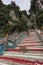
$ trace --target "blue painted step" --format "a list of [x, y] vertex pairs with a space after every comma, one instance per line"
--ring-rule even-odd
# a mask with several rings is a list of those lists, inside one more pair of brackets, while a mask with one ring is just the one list
[[0, 45], [0, 54], [1, 56], [4, 52], [4, 42], [1, 42]]

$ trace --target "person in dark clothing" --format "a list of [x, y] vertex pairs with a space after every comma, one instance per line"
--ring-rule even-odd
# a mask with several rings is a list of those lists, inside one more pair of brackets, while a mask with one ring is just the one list
[[31, 31], [34, 31], [35, 29], [34, 25], [31, 26]]

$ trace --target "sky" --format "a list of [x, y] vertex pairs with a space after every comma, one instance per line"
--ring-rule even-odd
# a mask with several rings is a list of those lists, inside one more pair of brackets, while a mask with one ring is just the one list
[[26, 10], [28, 14], [28, 10], [30, 9], [30, 0], [2, 0], [4, 4], [10, 4], [12, 2], [10, 1], [15, 1], [16, 3], [20, 8], [20, 10]]

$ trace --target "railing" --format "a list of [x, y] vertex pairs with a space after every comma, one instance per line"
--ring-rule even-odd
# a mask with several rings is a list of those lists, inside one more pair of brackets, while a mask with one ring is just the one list
[[43, 44], [43, 39], [40, 34], [39, 34], [37, 30], [36, 29], [36, 33]]
[[25, 34], [21, 34], [17, 40], [16, 41], [16, 47], [18, 44], [23, 38], [23, 37], [27, 36]]
[[16, 39], [14, 37], [14, 41], [10, 40], [8, 40], [8, 48], [15, 48], [25, 35], [26, 34], [21, 33], [23, 34], [19, 34], [21, 35]]
[[2, 55], [4, 51], [4, 43], [2, 42], [0, 42], [0, 55]]
[[0, 43], [0, 55], [2, 55], [6, 49], [10, 48], [12, 48], [10, 49], [15, 48], [25, 35], [23, 32], [21, 35], [20, 33], [20, 35], [16, 40], [12, 41], [13, 40], [8, 40], [8, 39], [1, 42]]

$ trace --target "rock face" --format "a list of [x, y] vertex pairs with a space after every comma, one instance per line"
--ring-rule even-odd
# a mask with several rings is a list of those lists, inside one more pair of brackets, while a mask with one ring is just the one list
[[12, 9], [10, 12], [10, 16], [13, 21], [17, 20], [16, 19], [16, 15], [14, 11]]

